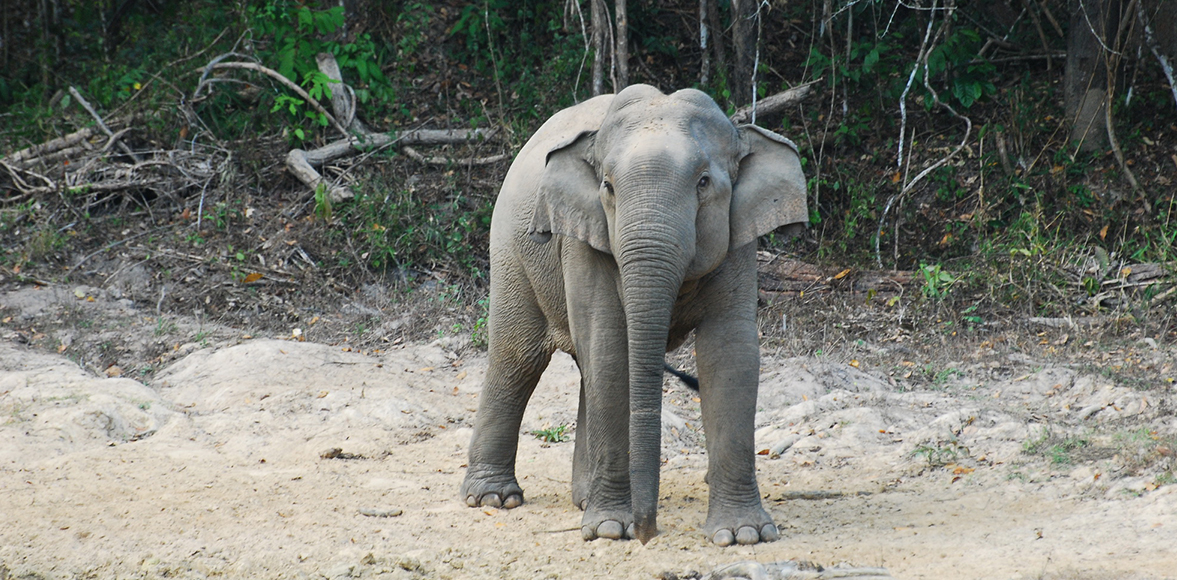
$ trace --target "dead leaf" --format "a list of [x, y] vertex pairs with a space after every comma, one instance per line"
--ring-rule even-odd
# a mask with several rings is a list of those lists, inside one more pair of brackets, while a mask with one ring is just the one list
[[432, 372], [434, 369], [434, 367], [425, 367], [418, 369], [418, 373]]
[[975, 469], [970, 467], [961, 466], [957, 466], [953, 471], [953, 475], [962, 475], [971, 473], [975, 471]]
[[109, 377], [113, 378], [115, 377], [119, 377], [123, 375], [123, 370], [116, 365], [112, 365], [105, 370], [105, 374]]
[[1101, 239], [1101, 240], [1105, 240], [1109, 229], [1110, 224], [1108, 224], [1104, 226], [1100, 229], [1099, 235]]
[[834, 280], [839, 280], [843, 278], [849, 274], [851, 270], [849, 269], [844, 269], [833, 277]]
[[244, 278], [243, 282], [248, 284], [249, 283], [255, 282], [263, 278], [263, 274], [255, 272], [249, 274]]
[[462, 380], [467, 377], [467, 372], [464, 370], [457, 375], [455, 376], [456, 380]]
[[320, 399], [325, 397], [329, 394], [329, 390], [321, 390], [318, 394], [316, 398], [320, 398]]
[[857, 359], [853, 359], [847, 364], [852, 367], [856, 368], [860, 368], [860, 364]]

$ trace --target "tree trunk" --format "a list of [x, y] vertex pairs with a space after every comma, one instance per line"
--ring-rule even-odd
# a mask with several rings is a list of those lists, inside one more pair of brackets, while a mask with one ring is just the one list
[[707, 2], [707, 19], [711, 33], [710, 41], [714, 55], [713, 69], [720, 78], [728, 79], [727, 62], [723, 39], [723, 32], [724, 28], [720, 16], [717, 3], [713, 0]]
[[629, 54], [628, 49], [628, 42], [629, 38], [626, 0], [615, 0], [616, 36], [616, 46], [617, 72], [616, 83], [614, 87], [614, 92], [619, 92], [629, 84], [628, 67]]
[[590, 0], [591, 10], [592, 45], [594, 54], [592, 68], [592, 96], [604, 94], [603, 62], [605, 50], [605, 40], [604, 27], [608, 24], [604, 12], [603, 0]]
[[733, 40], [735, 54], [735, 68], [729, 80], [732, 101], [736, 104], [741, 106], [750, 103], [752, 99], [752, 88], [755, 54], [757, 47], [757, 18], [758, 4], [756, 0], [732, 0]]
[[1067, 42], [1067, 53], [1064, 84], [1064, 100], [1067, 117], [1072, 121], [1070, 136], [1071, 141], [1079, 143], [1080, 150], [1085, 152], [1106, 150], [1108, 146], [1106, 118], [1110, 73], [1108, 48], [1115, 45], [1121, 10], [1121, 0], [1074, 0]]
[[699, 36], [701, 56], [700, 85], [704, 87], [708, 85], [710, 78], [710, 54], [709, 39], [710, 33], [707, 22], [708, 4], [708, 0], [700, 0], [699, 5]]

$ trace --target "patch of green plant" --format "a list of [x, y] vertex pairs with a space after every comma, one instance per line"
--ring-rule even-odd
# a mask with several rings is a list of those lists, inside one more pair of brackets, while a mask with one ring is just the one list
[[177, 327], [176, 323], [163, 316], [158, 316], [156, 319], [156, 324], [154, 330], [155, 337], [172, 334], [176, 331]]
[[1048, 458], [1053, 466], [1062, 466], [1074, 464], [1076, 452], [1090, 446], [1090, 438], [1070, 435], [1058, 436], [1052, 433], [1048, 428], [1044, 428], [1039, 434], [1023, 442], [1023, 452], [1028, 455], [1036, 455]]
[[960, 377], [965, 374], [958, 369], [954, 368], [946, 368], [936, 373], [933, 379], [933, 384], [941, 387], [945, 385], [956, 377]]
[[562, 424], [544, 429], [534, 430], [530, 433], [540, 440], [546, 443], [558, 443], [570, 440], [570, 426], [566, 424]]
[[958, 281], [956, 277], [947, 272], [943, 271], [940, 264], [925, 264], [921, 263], [919, 271], [924, 283], [921, 289], [924, 298], [934, 301], [943, 301], [949, 294], [953, 285]]
[[336, 214], [358, 247], [360, 257], [369, 266], [376, 269], [394, 268], [427, 270], [437, 265], [456, 266], [458, 270], [478, 277], [484, 268], [485, 242], [489, 229], [492, 207], [489, 202], [456, 194], [445, 200], [432, 201], [421, 199], [414, 191], [397, 187], [382, 191], [361, 192]]
[[476, 305], [478, 316], [475, 321], [471, 330], [470, 338], [473, 345], [478, 348], [486, 348], [488, 341], [489, 297], [483, 297], [477, 301]]
[[917, 446], [912, 453], [912, 457], [920, 457], [924, 458], [929, 467], [942, 467], [969, 455], [969, 450], [958, 438], [952, 437], [947, 440], [931, 442]]

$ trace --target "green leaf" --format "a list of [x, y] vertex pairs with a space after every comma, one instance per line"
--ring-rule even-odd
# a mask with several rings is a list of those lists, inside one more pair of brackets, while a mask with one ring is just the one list
[[869, 73], [877, 63], [880, 57], [878, 45], [877, 45], [865, 56], [862, 68], [863, 72]]

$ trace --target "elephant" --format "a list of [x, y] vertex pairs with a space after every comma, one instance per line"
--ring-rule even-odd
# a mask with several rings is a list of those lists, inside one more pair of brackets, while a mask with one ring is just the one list
[[755, 474], [754, 423], [759, 375], [756, 250], [758, 237], [784, 225], [808, 223], [805, 180], [795, 144], [756, 125], [735, 126], [707, 94], [688, 88], [668, 95], [649, 85], [631, 85], [615, 95], [601, 95], [556, 113], [525, 144], [508, 170], [492, 213], [489, 249], [488, 370], [480, 397], [461, 494], [468, 506], [514, 508], [523, 503], [523, 493], [514, 472], [523, 411], [555, 349], [572, 354], [581, 374], [572, 474], [572, 500], [583, 511], [581, 532], [585, 540], [637, 538], [644, 544], [656, 535], [661, 455], [661, 404], [665, 353], [680, 346], [693, 330], [707, 456], [708, 512], [704, 532], [718, 546], [776, 541], [780, 532], [762, 505]]

